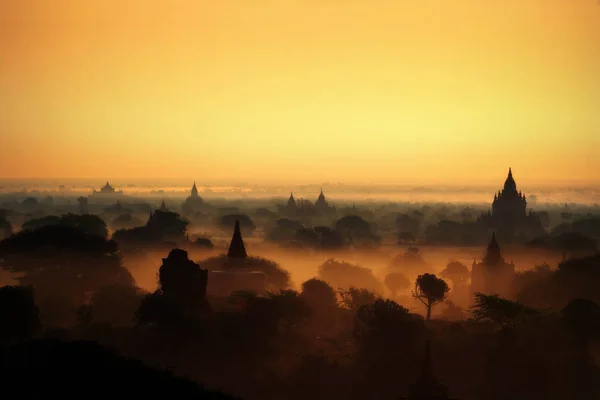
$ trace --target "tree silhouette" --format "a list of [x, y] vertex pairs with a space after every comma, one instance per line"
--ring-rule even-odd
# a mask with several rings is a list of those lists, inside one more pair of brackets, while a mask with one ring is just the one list
[[86, 197], [81, 196], [77, 198], [77, 202], [79, 206], [80, 210], [80, 213], [85, 214], [87, 214], [88, 210], [88, 198]]
[[13, 231], [11, 223], [6, 219], [2, 216], [0, 216], [0, 240], [1, 240], [11, 235]]
[[338, 293], [341, 299], [342, 306], [351, 311], [356, 311], [363, 306], [371, 304], [382, 298], [375, 293], [366, 289], [351, 287], [347, 289], [340, 289]]
[[326, 282], [315, 278], [303, 282], [302, 287], [302, 291], [301, 293], [307, 304], [314, 310], [335, 308], [337, 305], [337, 299], [335, 290]]
[[154, 234], [153, 236], [157, 236], [164, 240], [183, 241], [186, 236], [186, 230], [190, 222], [182, 218], [177, 213], [166, 211], [156, 210], [151, 215], [146, 224], [146, 228]]
[[138, 309], [143, 298], [143, 293], [139, 288], [129, 285], [112, 285], [101, 288], [93, 294], [88, 305], [79, 310], [80, 316], [85, 316], [85, 323], [108, 323], [115, 326], [129, 326], [133, 324], [134, 313]]
[[570, 301], [568, 305], [562, 310], [562, 315], [564, 320], [570, 329], [586, 343], [592, 339], [600, 337], [600, 305], [590, 300], [577, 298]]
[[476, 321], [488, 320], [498, 325], [503, 328], [513, 328], [528, 318], [539, 314], [538, 310], [526, 306], [518, 302], [508, 300], [496, 295], [485, 295], [481, 293], [475, 293], [475, 302], [471, 309], [471, 313]]
[[99, 216], [91, 214], [85, 214], [81, 215], [73, 214], [66, 214], [61, 217], [60, 222], [61, 225], [69, 226], [77, 228], [90, 235], [95, 235], [104, 238], [108, 238], [108, 231], [106, 223]]
[[450, 289], [447, 284], [443, 279], [439, 278], [433, 274], [426, 273], [417, 277], [415, 284], [415, 289], [412, 296], [423, 303], [427, 308], [427, 314], [426, 319], [429, 320], [431, 315], [431, 311], [432, 307], [444, 301], [447, 297]]
[[87, 293], [95, 291], [102, 287], [115, 284], [133, 285], [134, 281], [129, 271], [122, 266], [116, 243], [101, 237], [87, 233], [79, 228], [60, 224], [45, 226], [32, 230], [24, 230], [0, 242], [0, 258], [5, 258], [1, 267], [13, 273], [19, 274], [19, 282], [24, 285], [34, 285], [37, 295], [43, 297], [47, 295], [57, 295], [69, 297], [76, 304], [82, 304]]
[[60, 216], [50, 215], [44, 217], [31, 219], [24, 222], [21, 228], [23, 230], [31, 230], [50, 225], [56, 225], [60, 224], [61, 220]]
[[256, 228], [255, 224], [249, 216], [245, 214], [228, 214], [221, 217], [219, 221], [219, 226], [228, 232], [231, 228], [236, 222], [239, 223], [241, 229], [247, 234], [251, 234]]
[[403, 290], [410, 288], [410, 281], [403, 273], [399, 272], [393, 272], [386, 275], [384, 279], [385, 284], [392, 294], [392, 297], [396, 297], [397, 292]]
[[327, 282], [334, 287], [342, 288], [359, 287], [368, 289], [379, 293], [383, 291], [383, 286], [380, 280], [378, 280], [370, 269], [362, 266], [353, 264], [343, 261], [338, 261], [334, 259], [329, 259], [318, 268], [318, 277]]
[[465, 285], [468, 281], [470, 276], [470, 272], [467, 266], [462, 263], [458, 261], [452, 261], [447, 264], [445, 269], [441, 271], [440, 276], [443, 278], [449, 279], [452, 281], [454, 288], [456, 288]]

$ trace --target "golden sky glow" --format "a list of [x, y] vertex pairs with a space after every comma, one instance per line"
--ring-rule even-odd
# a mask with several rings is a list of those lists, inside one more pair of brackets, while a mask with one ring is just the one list
[[315, 183], [325, 181], [356, 183], [424, 183], [498, 180], [511, 165], [520, 182], [600, 181], [600, 3], [596, 0], [192, 0], [188, 1], [140, 0], [3, 0], [0, 6], [0, 178], [46, 177], [133, 178], [165, 177], [274, 183]]

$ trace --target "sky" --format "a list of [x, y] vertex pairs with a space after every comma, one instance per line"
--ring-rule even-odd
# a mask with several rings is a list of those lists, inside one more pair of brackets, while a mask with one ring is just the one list
[[0, 3], [0, 178], [92, 178], [100, 180], [130, 178], [189, 178], [197, 181], [305, 184], [328, 181], [362, 184], [498, 183], [510, 166], [523, 183], [600, 183], [600, 4], [599, 0], [195, 0], [86, 0], [5, 0]]

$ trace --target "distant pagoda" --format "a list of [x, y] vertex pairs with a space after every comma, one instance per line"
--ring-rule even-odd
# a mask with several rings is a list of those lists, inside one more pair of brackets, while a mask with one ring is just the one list
[[233, 236], [229, 247], [227, 255], [228, 261], [243, 261], [248, 257], [241, 233], [239, 220], [236, 220], [234, 230]]
[[93, 194], [110, 195], [116, 195], [123, 194], [123, 190], [117, 190], [107, 181], [106, 183], [99, 191], [93, 190]]
[[517, 190], [517, 186], [512, 173], [512, 169], [509, 168], [508, 175], [504, 183], [503, 189], [495, 194], [493, 200], [491, 210], [481, 215], [478, 220], [483, 222], [491, 228], [505, 241], [510, 242], [517, 236], [523, 236], [534, 237], [544, 233], [541, 224], [537, 215], [530, 210], [527, 210], [527, 202], [526, 197], [522, 192]]
[[182, 210], [185, 215], [190, 215], [200, 210], [204, 205], [204, 200], [199, 196], [199, 192], [196, 185], [196, 182], [194, 182], [190, 192], [190, 196], [186, 198], [182, 206]]
[[472, 293], [480, 292], [484, 294], [493, 295], [497, 294], [505, 297], [510, 294], [510, 286], [515, 274], [515, 265], [512, 263], [507, 263], [502, 255], [500, 247], [496, 239], [496, 235], [492, 233], [492, 237], [488, 245], [486, 253], [482, 261], [478, 263], [474, 260], [471, 271], [471, 289]]

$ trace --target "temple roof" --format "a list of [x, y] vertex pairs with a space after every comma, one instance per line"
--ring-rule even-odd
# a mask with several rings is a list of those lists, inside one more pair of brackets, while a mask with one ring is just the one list
[[486, 254], [483, 260], [487, 263], [493, 263], [491, 264], [499, 263], [504, 261], [502, 256], [500, 247], [499, 246], [494, 233], [493, 233], [489, 244], [488, 245]]
[[228, 251], [227, 255], [229, 260], [234, 259], [242, 259], [242, 260], [247, 258], [247, 254], [244, 243], [242, 237], [240, 227], [239, 220], [236, 220], [234, 228], [234, 232]]
[[168, 211], [168, 210], [166, 206], [165, 201], [163, 200], [159, 209], [161, 211]]
[[321, 201], [325, 201], [325, 196], [324, 196], [322, 188], [321, 187], [320, 195], [319, 193], [318, 200]]
[[411, 400], [448, 399], [448, 388], [439, 382], [433, 373], [431, 365], [431, 350], [430, 341], [427, 339], [426, 344], [425, 355], [421, 375], [417, 381], [411, 386], [408, 398]]
[[504, 184], [504, 191], [512, 191], [516, 192], [516, 183], [513, 177], [511, 168], [509, 168], [508, 176], [507, 177]]

